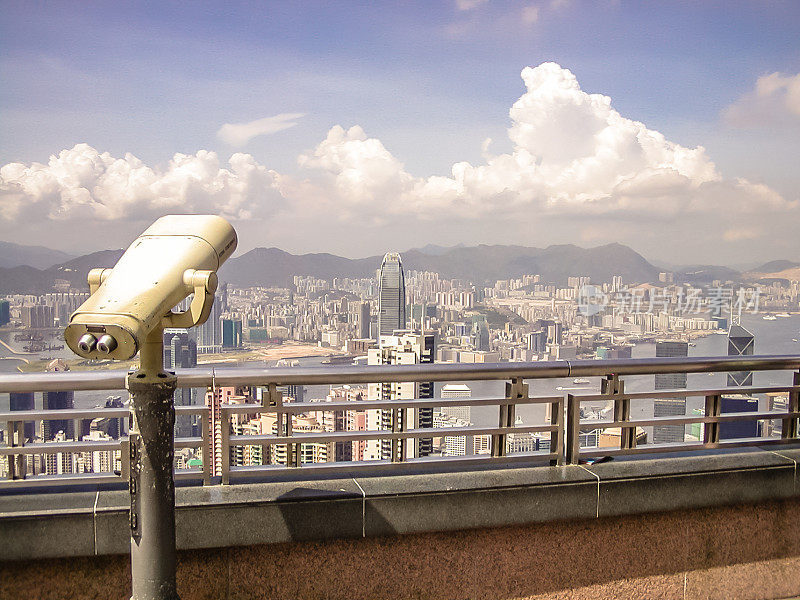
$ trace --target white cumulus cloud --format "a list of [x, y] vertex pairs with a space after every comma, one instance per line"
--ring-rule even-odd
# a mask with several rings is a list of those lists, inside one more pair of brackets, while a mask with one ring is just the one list
[[788, 75], [775, 72], [758, 78], [753, 89], [749, 91], [723, 111], [723, 116], [731, 125], [746, 127], [754, 127], [766, 125], [782, 125], [790, 123], [800, 124], [800, 74]]
[[414, 178], [377, 138], [369, 138], [360, 127], [331, 129], [326, 139], [312, 151], [298, 158], [302, 168], [311, 170], [309, 177], [318, 187], [314, 193], [336, 197], [336, 204], [347, 213], [362, 214], [410, 213], [430, 218], [454, 211], [472, 218], [493, 218], [513, 213], [522, 218], [533, 219], [543, 215], [613, 215], [618, 218], [667, 218], [682, 214], [734, 209], [745, 212], [792, 207], [770, 189], [743, 181], [724, 181], [702, 147], [688, 148], [667, 140], [661, 133], [620, 115], [612, 106], [610, 97], [583, 92], [573, 74], [553, 62], [521, 71], [527, 90], [511, 107], [509, 136], [515, 147], [510, 153], [487, 157], [485, 164], [475, 165], [464, 162], [453, 165], [450, 177]]
[[246, 218], [268, 212], [281, 197], [277, 191], [277, 174], [256, 162], [251, 155], [238, 153], [231, 156], [227, 165], [222, 165], [216, 153], [202, 150], [193, 155], [176, 154], [163, 169], [151, 168], [130, 153], [118, 159], [107, 153], [102, 153], [87, 144], [80, 144], [51, 156], [47, 164], [35, 163], [29, 165], [10, 163], [0, 168], [0, 221], [13, 222], [33, 217], [66, 220], [83, 218], [105, 220], [146, 217], [167, 212], [210, 212], [236, 218]]
[[[0, 168], [0, 224], [10, 227], [27, 219], [139, 219], [169, 212], [211, 212], [242, 220], [275, 216], [268, 223], [279, 236], [290, 230], [311, 238], [331, 233], [330, 225], [337, 222], [355, 237], [368, 235], [384, 244], [387, 236], [396, 236], [400, 246], [410, 247], [409, 234], [426, 240], [477, 234], [493, 240], [539, 243], [542, 234], [562, 243], [583, 235], [643, 245], [664, 238], [684, 249], [713, 244], [711, 240], [740, 244], [794, 223], [798, 202], [786, 199], [765, 184], [723, 178], [703, 147], [690, 148], [674, 142], [640, 122], [621, 116], [607, 96], [584, 92], [573, 73], [552, 62], [522, 70], [525, 91], [509, 110], [511, 151], [493, 155], [488, 138], [483, 144], [480, 164], [456, 162], [447, 175], [419, 177], [408, 172], [403, 163], [377, 138], [371, 137], [359, 126], [331, 128], [323, 141], [297, 158], [297, 173], [276, 173], [247, 154], [236, 153], [224, 164], [214, 152], [202, 150], [193, 155], [176, 154], [165, 167], [149, 167], [130, 154], [118, 159], [82, 143], [51, 157], [47, 164], [10, 163]], [[789, 84], [780, 79], [773, 84], [787, 93]]]
[[280, 131], [288, 129], [297, 125], [297, 120], [305, 116], [304, 113], [284, 113], [273, 116], [259, 119], [244, 123], [235, 123], [237, 124], [226, 123], [216, 132], [219, 139], [231, 146], [237, 147], [241, 147], [245, 145], [252, 139], [259, 136], [270, 135]]

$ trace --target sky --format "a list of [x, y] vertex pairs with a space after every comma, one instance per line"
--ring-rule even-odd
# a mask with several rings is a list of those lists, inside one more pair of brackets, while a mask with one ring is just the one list
[[79, 253], [125, 246], [158, 216], [173, 213], [215, 213], [229, 218], [238, 231], [240, 253], [258, 246], [359, 257], [430, 245], [516, 244], [539, 247], [569, 243], [589, 247], [619, 241], [660, 263], [750, 265], [777, 258], [800, 260], [800, 169], [800, 2], [685, 2], [448, 0], [439, 2], [0, 2], [0, 239]]

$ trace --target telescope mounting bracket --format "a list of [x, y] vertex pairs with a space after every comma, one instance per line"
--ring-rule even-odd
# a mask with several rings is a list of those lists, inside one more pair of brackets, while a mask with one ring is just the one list
[[195, 294], [188, 310], [179, 313], [169, 312], [163, 319], [163, 327], [188, 328], [205, 323], [209, 316], [214, 302], [214, 295], [217, 289], [218, 281], [216, 273], [212, 271], [188, 269], [183, 273], [183, 283]]

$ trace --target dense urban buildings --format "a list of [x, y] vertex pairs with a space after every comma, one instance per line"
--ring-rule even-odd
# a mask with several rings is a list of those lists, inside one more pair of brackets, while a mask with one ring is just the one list
[[[617, 274], [600, 283], [581, 273], [556, 281], [547, 281], [535, 273], [491, 281], [449, 278], [432, 271], [406, 270], [398, 253], [387, 253], [374, 277], [317, 277], [298, 273], [286, 287], [248, 287], [220, 286], [212, 312], [206, 324], [189, 330], [167, 330], [164, 334], [164, 368], [171, 370], [254, 361], [287, 369], [297, 364], [415, 364], [427, 362], [487, 363], [501, 361], [521, 361], [630, 358], [638, 345], [652, 356], [686, 356], [700, 337], [726, 333], [730, 354], [747, 355], [753, 353], [754, 336], [729, 315], [737, 302], [744, 311], [765, 310], [767, 318], [778, 319], [799, 306], [800, 282], [771, 282], [756, 288], [725, 280], [695, 285], [666, 272], [658, 282], [631, 282]], [[353, 402], [354, 410], [313, 411], [287, 419], [250, 412], [231, 415], [230, 431], [239, 435], [274, 434], [282, 431], [331, 432], [430, 427], [432, 434], [404, 444], [376, 441], [243, 446], [231, 449], [231, 465], [286, 464], [300, 462], [383, 460], [432, 455], [459, 456], [489, 452], [488, 436], [446, 435], [439, 431], [475, 425], [474, 415], [467, 406], [445, 406], [435, 409], [383, 411], [356, 409], [359, 400], [424, 398], [436, 395], [433, 384], [398, 384], [377, 387], [341, 386], [311, 391], [301, 386], [283, 386], [275, 391], [287, 402]], [[9, 295], [0, 302], [0, 317], [9, 319], [2, 331], [17, 350], [45, 358], [43, 370], [59, 352], [61, 325], [87, 294], [67, 289], [42, 295]], [[222, 404], [260, 404], [275, 398], [258, 387], [251, 389], [177, 390], [175, 406], [206, 404], [213, 472], [219, 474], [222, 463]], [[87, 436], [115, 439], [126, 432], [126, 418], [92, 420], [50, 419], [43, 424], [25, 423], [23, 436], [29, 443], [81, 439]], [[46, 464], [29, 464], [29, 470], [70, 472], [110, 464], [114, 455], [91, 458], [64, 452]], [[29, 410], [38, 404], [57, 410], [79, 405], [66, 391], [43, 394], [16, 394], [9, 398], [9, 410]], [[651, 442], [664, 443], [703, 438], [701, 429], [664, 424], [643, 432]], [[548, 435], [514, 434], [507, 439], [508, 452], [548, 451]], [[681, 416], [687, 413], [686, 399], [681, 396], [652, 402], [655, 416]], [[721, 398], [721, 412], [752, 411], [760, 400], [744, 393]], [[180, 438], [201, 437], [204, 428], [201, 417], [177, 416], [175, 433]], [[200, 449], [182, 448], [175, 454], [179, 468], [197, 468]], [[656, 390], [685, 388], [685, 374], [657, 376]], [[581, 433], [580, 445], [589, 446], [613, 439], [612, 432], [597, 430]], [[721, 437], [760, 434], [743, 422], [720, 427]], [[441, 398], [466, 397], [473, 392], [462, 384], [448, 383], [440, 389]], [[127, 397], [101, 397], [91, 405], [117, 409], [126, 406]], [[732, 373], [731, 385], [749, 385], [750, 373]], [[51, 368], [58, 370], [75, 364], [72, 358]], [[780, 423], [764, 428], [768, 436], [779, 430]], [[776, 396], [770, 400], [775, 407], [786, 401]]]

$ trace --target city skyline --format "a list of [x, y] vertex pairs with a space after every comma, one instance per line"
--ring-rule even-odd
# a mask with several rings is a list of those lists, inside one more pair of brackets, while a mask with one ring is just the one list
[[189, 18], [172, 4], [155, 14], [130, 6], [104, 11], [69, 5], [45, 10], [7, 3], [3, 25], [4, 51], [0, 66], [9, 87], [1, 98], [0, 239], [72, 251], [111, 248], [120, 237], [132, 237], [156, 214], [188, 211], [221, 213], [233, 218], [247, 249], [266, 244], [297, 252], [331, 251], [349, 256], [364, 256], [429, 244], [513, 243], [540, 247], [569, 242], [587, 246], [620, 241], [661, 262], [741, 264], [747, 259], [797, 258], [798, 175], [790, 164], [798, 149], [800, 45], [795, 35], [800, 13], [793, 3], [738, 3], [641, 7], [625, 3], [559, 2], [451, 2], [434, 6], [406, 5], [273, 7], [239, 4], [226, 12], [204, 5]]

